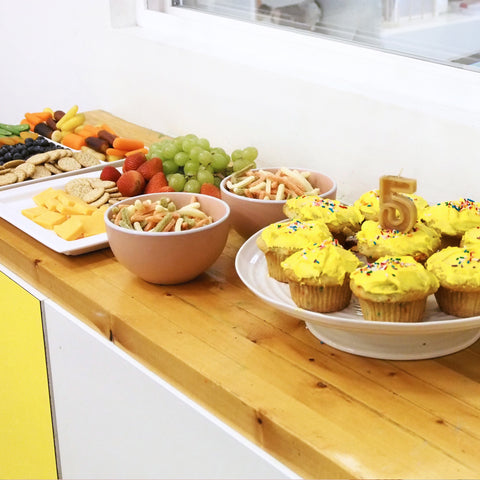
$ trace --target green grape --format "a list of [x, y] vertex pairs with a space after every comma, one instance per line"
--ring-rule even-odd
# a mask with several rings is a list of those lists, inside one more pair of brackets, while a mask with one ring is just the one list
[[212, 160], [212, 154], [208, 151], [204, 150], [199, 154], [198, 159], [201, 164], [205, 166], [210, 164]]
[[197, 145], [196, 145], [190, 150], [189, 155], [189, 157], [194, 160], [196, 161], [200, 161], [199, 157], [200, 155], [204, 150], [201, 146]]
[[193, 140], [195, 140], [195, 144], [198, 140], [198, 136], [194, 134], [188, 134], [184, 136], [184, 139]]
[[182, 143], [182, 147], [183, 151], [189, 153], [197, 144], [197, 140], [193, 138], [186, 136]]
[[183, 191], [184, 186], [186, 182], [185, 176], [180, 173], [174, 173], [169, 176], [168, 181], [169, 186], [173, 188], [174, 190], [178, 192]]
[[178, 172], [179, 168], [178, 164], [173, 160], [163, 160], [163, 171], [165, 175], [167, 175]]
[[231, 157], [232, 161], [234, 161], [239, 160], [243, 158], [243, 151], [239, 149], [237, 149], [232, 152]]
[[214, 172], [214, 170], [212, 166], [210, 165], [204, 165], [200, 164], [199, 168], [199, 172], [201, 170], [206, 170], [213, 174]]
[[174, 141], [167, 140], [163, 142], [162, 156], [162, 160], [172, 160], [175, 156], [180, 150]]
[[177, 146], [179, 150], [179, 152], [182, 148], [182, 144], [185, 137], [183, 136], [178, 136], [174, 138], [173, 141]]
[[160, 143], [154, 143], [149, 147], [149, 151], [146, 156], [149, 159], [155, 157], [161, 158], [161, 154], [163, 150]]
[[229, 157], [228, 156], [226, 152], [223, 148], [217, 147], [213, 147], [215, 148], [211, 148], [210, 150], [212, 154], [214, 153], [218, 153], [223, 155], [227, 157]]
[[220, 172], [226, 168], [228, 166], [229, 162], [229, 158], [228, 158], [220, 153], [213, 153], [212, 157], [212, 161], [211, 164], [215, 172]]
[[206, 150], [210, 150], [210, 142], [205, 138], [199, 138], [197, 144], [201, 147]]
[[197, 176], [197, 180], [202, 184], [206, 183], [210, 183], [213, 184], [214, 182], [214, 178], [213, 174], [209, 171], [205, 169], [202, 169], [198, 171]]
[[243, 149], [243, 157], [246, 161], [253, 162], [255, 161], [258, 156], [258, 150], [254, 147], [247, 147]]
[[201, 188], [201, 184], [198, 180], [194, 178], [189, 178], [191, 179], [187, 180], [182, 191], [194, 193], [199, 193]]
[[244, 160], [244, 159], [241, 159], [233, 161], [233, 171], [236, 172], [241, 170], [251, 164], [252, 163]]
[[199, 162], [191, 159], [189, 159], [185, 164], [183, 168], [184, 172], [185, 175], [190, 176], [196, 176], [197, 173], [199, 168]]
[[174, 156], [174, 161], [179, 167], [183, 167], [188, 160], [189, 159], [189, 155], [186, 152], [180, 151]]

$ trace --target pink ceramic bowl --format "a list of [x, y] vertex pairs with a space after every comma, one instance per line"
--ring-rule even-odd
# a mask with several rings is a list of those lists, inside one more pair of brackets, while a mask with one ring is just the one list
[[[248, 238], [256, 232], [270, 224], [280, 221], [286, 218], [283, 212], [283, 207], [286, 201], [252, 199], [229, 191], [226, 186], [231, 177], [230, 176], [223, 179], [220, 185], [222, 199], [229, 204], [231, 211], [230, 219], [232, 227], [244, 238]], [[336, 199], [337, 186], [336, 182], [329, 176], [318, 172], [311, 171], [310, 175], [308, 179], [312, 186], [320, 189], [320, 196], [325, 198]], [[274, 172], [278, 171], [281, 167], [270, 167], [272, 168], [254, 169]], [[304, 171], [310, 170], [301, 168], [287, 167], [293, 170]]]
[[[115, 225], [111, 220], [115, 206], [111, 206], [105, 213], [106, 232], [111, 249], [119, 263], [139, 277], [148, 282], [167, 285], [183, 283], [193, 279], [210, 267], [221, 254], [226, 244], [230, 225], [229, 221], [230, 211], [228, 204], [221, 200], [212, 196], [196, 194], [201, 210], [213, 217], [214, 223], [199, 228], [178, 232], [143, 232], [129, 229]], [[115, 205], [132, 204], [138, 199], [142, 201], [149, 199], [155, 201], [163, 197], [169, 197], [179, 209], [190, 203], [192, 194], [185, 192], [170, 192], [141, 195], [124, 200]]]

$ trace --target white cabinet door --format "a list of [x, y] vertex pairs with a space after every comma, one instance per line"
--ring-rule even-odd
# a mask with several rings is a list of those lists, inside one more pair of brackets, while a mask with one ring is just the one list
[[284, 466], [135, 361], [99, 334], [47, 299], [44, 306], [50, 371], [56, 427], [60, 474], [62, 478], [113, 478], [117, 479], [132, 478], [185, 478], [244, 478], [300, 478]]

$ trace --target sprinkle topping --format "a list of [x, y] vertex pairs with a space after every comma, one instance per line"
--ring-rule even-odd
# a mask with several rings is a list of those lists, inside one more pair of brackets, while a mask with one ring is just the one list
[[398, 258], [391, 257], [380, 262], [375, 262], [369, 263], [365, 266], [358, 269], [363, 273], [370, 275], [376, 271], [385, 271], [389, 268], [396, 270], [403, 268], [407, 268], [416, 265], [416, 263], [409, 262], [405, 262]]

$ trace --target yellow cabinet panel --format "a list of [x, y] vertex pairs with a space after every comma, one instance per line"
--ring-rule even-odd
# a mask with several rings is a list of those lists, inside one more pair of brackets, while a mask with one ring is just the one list
[[57, 478], [54, 441], [42, 323], [40, 301], [0, 271], [0, 479]]

